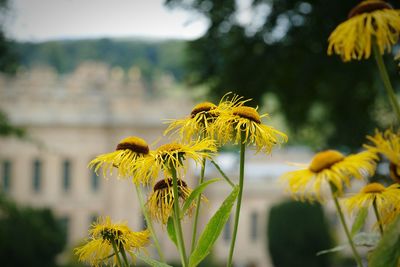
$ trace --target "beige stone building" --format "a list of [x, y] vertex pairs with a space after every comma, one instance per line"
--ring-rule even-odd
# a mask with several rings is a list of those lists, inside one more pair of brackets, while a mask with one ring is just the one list
[[[99, 215], [109, 215], [114, 220], [127, 220], [133, 229], [140, 231], [143, 227], [143, 220], [134, 189], [130, 181], [121, 181], [111, 177], [98, 177], [87, 168], [87, 163], [96, 155], [112, 151], [120, 139], [130, 135], [140, 136], [150, 143], [156, 142], [161, 143], [166, 141], [160, 138], [165, 127], [161, 119], [182, 117], [190, 112], [193, 102], [187, 95], [168, 91], [168, 78], [162, 81], [157, 97], [151, 97], [147, 95], [140, 79], [140, 71], [134, 68], [127, 72], [117, 68], [113, 69], [98, 63], [85, 63], [70, 75], [58, 76], [53, 70], [43, 67], [20, 73], [15, 78], [0, 76], [0, 109], [7, 113], [12, 123], [26, 128], [29, 135], [27, 141], [14, 138], [0, 138], [0, 184], [3, 191], [16, 201], [25, 205], [50, 207], [65, 225], [68, 230], [68, 243], [73, 247], [86, 236], [89, 225]], [[267, 267], [271, 266], [266, 247], [266, 221], [269, 207], [285, 197], [283, 190], [277, 182], [277, 177], [289, 168], [284, 162], [289, 161], [298, 161], [307, 162], [310, 157], [308, 150], [296, 149], [282, 149], [274, 152], [272, 156], [254, 156], [252, 151], [247, 152], [246, 181], [235, 258], [235, 262], [240, 266], [251, 266]], [[209, 202], [203, 206], [201, 226], [205, 224], [207, 218], [211, 216], [231, 190], [224, 182], [218, 182], [206, 192]], [[231, 228], [233, 224], [233, 215], [215, 247], [214, 258], [224, 262], [228, 254]], [[237, 179], [238, 158], [234, 155], [224, 154], [216, 159], [232, 179]], [[170, 259], [177, 259], [176, 250], [165, 234], [165, 229], [157, 226], [163, 248]], [[191, 220], [186, 220], [184, 224], [188, 245], [191, 232]], [[188, 174], [189, 184], [194, 185], [197, 171], [192, 167]], [[220, 177], [210, 164], [206, 173], [207, 178]]]

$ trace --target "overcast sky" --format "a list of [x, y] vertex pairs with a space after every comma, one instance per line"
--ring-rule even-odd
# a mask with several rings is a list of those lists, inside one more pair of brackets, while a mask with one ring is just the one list
[[207, 21], [199, 15], [178, 9], [171, 10], [163, 5], [164, 0], [10, 0], [10, 9], [6, 23], [6, 32], [8, 37], [21, 41], [39, 41], [70, 38], [121, 37], [130, 37], [135, 36], [157, 38], [172, 38], [193, 39], [199, 37], [206, 31]]

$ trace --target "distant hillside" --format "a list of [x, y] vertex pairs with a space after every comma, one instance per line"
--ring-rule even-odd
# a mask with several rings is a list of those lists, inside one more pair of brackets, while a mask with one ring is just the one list
[[43, 64], [52, 66], [60, 73], [66, 73], [70, 72], [83, 61], [91, 60], [104, 62], [112, 66], [118, 66], [127, 69], [134, 65], [139, 66], [145, 79], [152, 80], [153, 76], [159, 72], [172, 74], [178, 81], [182, 80], [184, 73], [184, 52], [185, 42], [176, 40], [170, 41], [150, 41], [128, 40], [100, 39], [92, 40], [77, 40], [55, 41], [40, 43], [17, 43], [15, 49], [20, 58], [20, 62], [22, 66], [30, 67], [34, 65]]

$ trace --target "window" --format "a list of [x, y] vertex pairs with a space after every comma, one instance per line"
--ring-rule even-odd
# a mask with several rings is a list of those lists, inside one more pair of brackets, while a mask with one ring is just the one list
[[71, 186], [71, 162], [68, 160], [64, 160], [63, 165], [63, 189], [65, 192], [69, 191], [69, 190]]
[[97, 192], [100, 186], [100, 178], [93, 169], [91, 172], [91, 185], [92, 191], [96, 192], [96, 190]]
[[6, 160], [2, 162], [2, 191], [5, 192], [9, 192], [10, 188], [11, 180], [11, 162], [7, 160]]
[[35, 192], [39, 192], [41, 189], [41, 183], [42, 167], [42, 163], [40, 160], [36, 159], [33, 163], [33, 176], [32, 183], [33, 189]]
[[231, 217], [229, 217], [227, 221], [223, 230], [223, 240], [226, 241], [230, 241], [231, 237]]
[[256, 241], [258, 238], [258, 213], [255, 211], [254, 210], [251, 214], [250, 232], [250, 236], [252, 241]]

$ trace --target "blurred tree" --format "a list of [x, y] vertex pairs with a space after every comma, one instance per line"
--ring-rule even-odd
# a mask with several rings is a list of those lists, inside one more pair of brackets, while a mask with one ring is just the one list
[[275, 267], [327, 267], [331, 265], [331, 261], [330, 254], [315, 256], [319, 251], [331, 248], [333, 243], [330, 235], [329, 230], [321, 205], [317, 203], [312, 204], [294, 201], [287, 201], [272, 207], [269, 213], [269, 219], [267, 227], [267, 233], [269, 253]]
[[[325, 135], [327, 144], [335, 146], [339, 144], [352, 147], [359, 147], [365, 136], [376, 125], [371, 117], [371, 111], [378, 94], [377, 88], [382, 86], [376, 75], [377, 71], [373, 61], [342, 63], [339, 56], [326, 56], [327, 40], [330, 34], [339, 23], [345, 20], [348, 13], [360, 0], [338, 1], [306, 0], [299, 1], [285, 0], [216, 1], [212, 0], [165, 0], [166, 4], [172, 7], [181, 7], [195, 11], [208, 18], [209, 26], [205, 35], [188, 43], [188, 59], [189, 75], [187, 79], [190, 84], [205, 84], [209, 86], [213, 95], [219, 97], [228, 91], [232, 91], [261, 103], [261, 97], [267, 92], [275, 93], [280, 101], [282, 111], [292, 132], [291, 137], [314, 139], [314, 134]], [[251, 6], [240, 6], [249, 1]]]
[[66, 241], [66, 234], [62, 227], [56, 220], [52, 213], [49, 209], [38, 209], [17, 207], [14, 203], [8, 201], [2, 196], [0, 196], [0, 250], [1, 266], [6, 267], [22, 266], [43, 267], [51, 267], [56, 266], [55, 258], [64, 248]]
[[[6, 38], [4, 34], [3, 24], [4, 18], [7, 12], [8, 4], [8, 0], [0, 0], [0, 72], [9, 74], [13, 74], [16, 72], [18, 65], [18, 58], [16, 53], [14, 49], [14, 43]], [[23, 137], [25, 133], [22, 129], [11, 125], [8, 119], [6, 114], [0, 110], [0, 136], [5, 136], [14, 135], [18, 137]]]
[[81, 63], [88, 60], [104, 62], [113, 67], [117, 66], [127, 70], [133, 66], [137, 66], [141, 70], [142, 78], [147, 85], [151, 88], [153, 82], [159, 73], [166, 73], [170, 74], [177, 80], [181, 80], [184, 74], [183, 61], [183, 52], [184, 42], [171, 40], [158, 42], [152, 41], [130, 40], [116, 40], [104, 38], [104, 39], [82, 40], [55, 41], [40, 43], [24, 43], [16, 44], [16, 48], [21, 59], [21, 65], [25, 66], [29, 68], [35, 65], [49, 65], [54, 68], [60, 73], [67, 73], [72, 71]]
[[20, 138], [25, 137], [26, 134], [24, 129], [11, 125], [5, 113], [0, 110], [0, 137], [3, 136], [16, 136]]
[[0, 0], [0, 72], [14, 74], [18, 66], [18, 58], [16, 53], [14, 49], [14, 43], [7, 38], [4, 33], [4, 27], [3, 23], [4, 23], [8, 8], [8, 0]]

